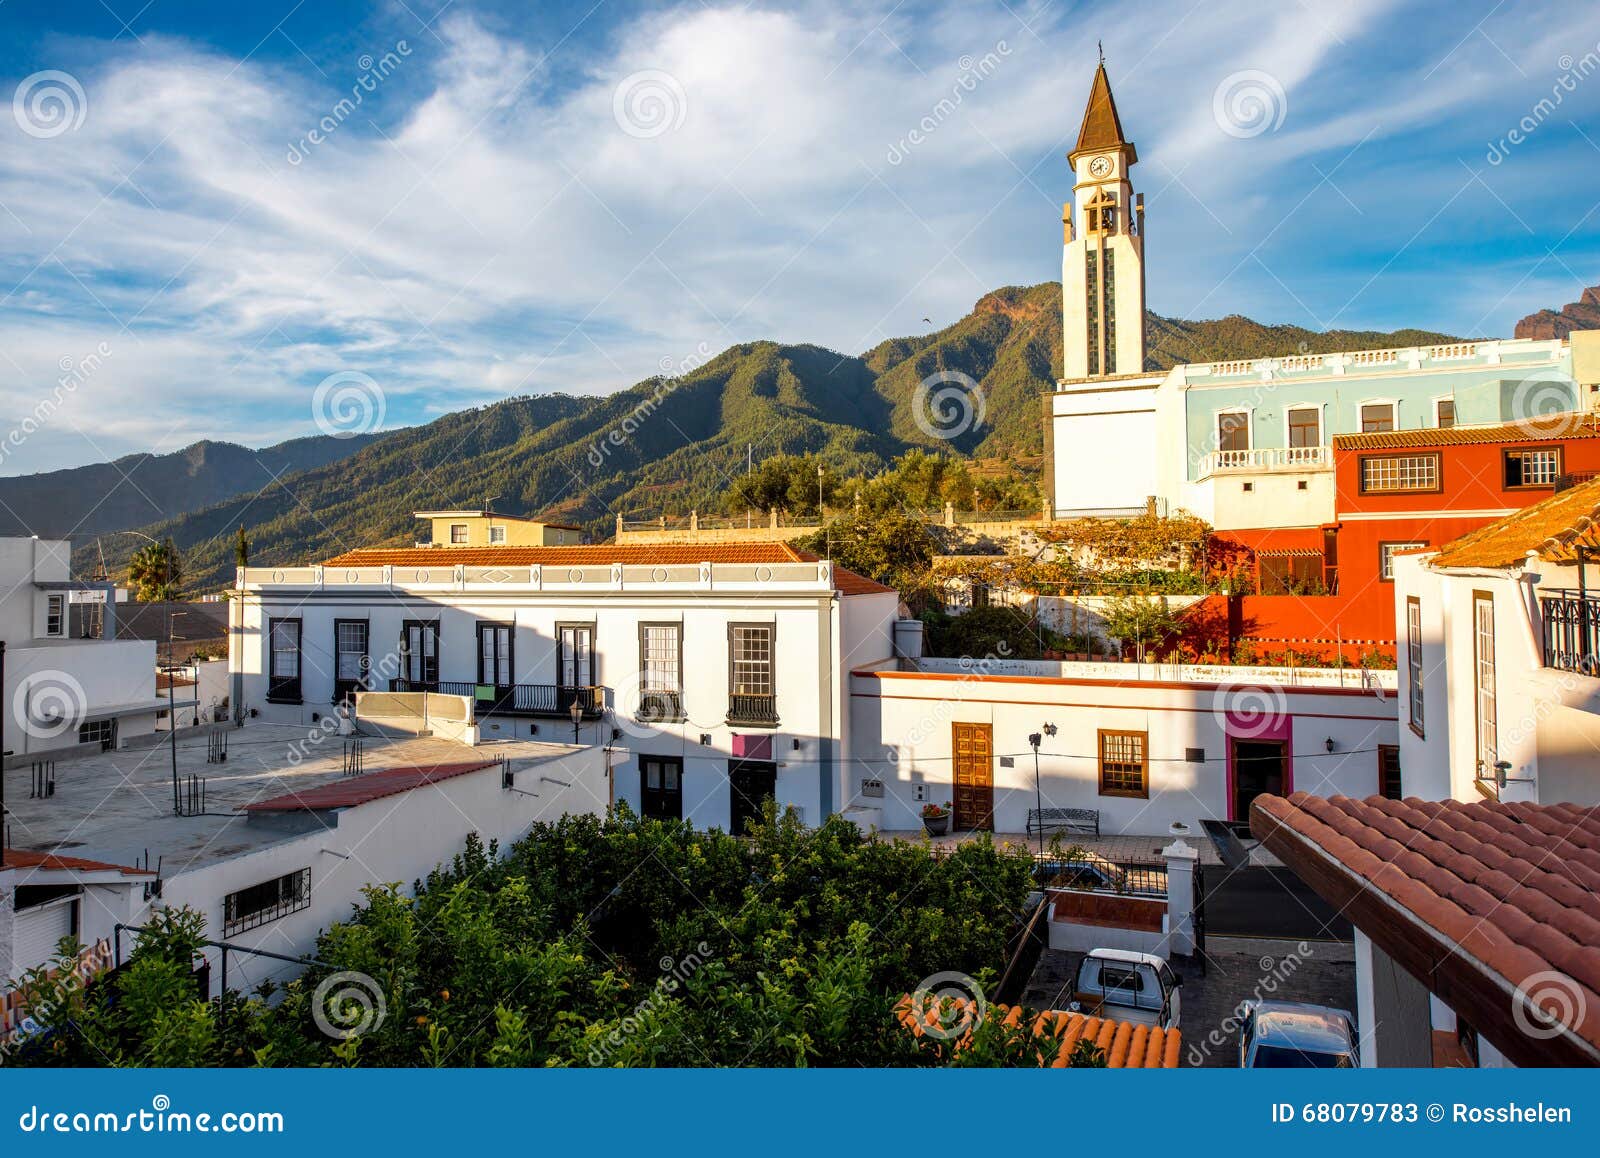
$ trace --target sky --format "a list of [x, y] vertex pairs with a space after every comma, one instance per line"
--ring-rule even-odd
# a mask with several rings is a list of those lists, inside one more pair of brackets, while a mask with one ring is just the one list
[[749, 340], [811, 342], [849, 353], [955, 321], [989, 290], [1060, 277], [1060, 206], [1100, 41], [1125, 129], [1139, 148], [1134, 187], [1146, 196], [1148, 305], [1163, 315], [1194, 319], [1236, 314], [1321, 329], [1422, 327], [1463, 336], [1507, 336], [1523, 314], [1572, 301], [1600, 272], [1600, 4], [1372, 0], [1105, 4], [977, 0], [955, 3], [552, 3], [104, 0], [10, 0], [0, 7], [8, 117], [0, 110], [0, 474], [33, 473], [218, 438], [259, 446], [319, 432], [398, 427], [521, 394], [610, 392]]

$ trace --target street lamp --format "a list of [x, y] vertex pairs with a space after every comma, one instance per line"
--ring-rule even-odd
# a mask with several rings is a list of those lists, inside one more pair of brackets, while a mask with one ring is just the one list
[[1046, 723], [1042, 727], [1040, 732], [1031, 733], [1028, 737], [1028, 741], [1033, 750], [1035, 774], [1038, 853], [1041, 859], [1044, 853], [1042, 803], [1042, 790], [1039, 755], [1043, 735], [1056, 736], [1057, 728], [1054, 724]]
[[573, 745], [579, 744], [579, 729], [583, 716], [583, 709], [578, 689], [574, 689], [574, 696], [570, 704], [569, 713], [574, 732]]

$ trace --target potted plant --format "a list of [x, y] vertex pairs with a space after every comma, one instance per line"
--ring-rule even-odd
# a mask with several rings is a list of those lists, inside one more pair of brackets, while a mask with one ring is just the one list
[[922, 808], [920, 814], [925, 830], [929, 836], [945, 835], [949, 828], [951, 803], [947, 801], [942, 805], [927, 802]]

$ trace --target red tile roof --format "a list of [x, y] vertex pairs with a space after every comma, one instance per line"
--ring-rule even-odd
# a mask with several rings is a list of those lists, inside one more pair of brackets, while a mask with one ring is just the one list
[[1333, 445], [1336, 450], [1372, 450], [1417, 447], [1559, 441], [1565, 439], [1586, 439], [1600, 437], [1600, 419], [1591, 414], [1570, 412], [1499, 424], [1419, 428], [1380, 432], [1342, 434], [1334, 436]]
[[[1070, 1055], [1080, 1040], [1090, 1040], [1105, 1053], [1107, 1068], [1178, 1068], [1182, 1039], [1179, 1029], [1164, 1029], [1064, 1011], [1046, 1011], [1033, 1015], [1030, 1028], [1036, 1036], [1048, 1033], [1059, 1040], [1060, 1046], [1050, 1068], [1066, 1068]], [[916, 1036], [923, 1036], [927, 1026], [939, 1026], [942, 1013], [945, 1025], [956, 1026], [972, 1015], [972, 1000], [959, 997], [949, 998], [937, 1005], [930, 999], [920, 1008], [908, 994], [895, 1005], [896, 1018]], [[1027, 1014], [1023, 1007], [996, 1003], [989, 1006], [983, 1016], [1000, 1018], [1008, 1025], [1020, 1025]], [[959, 1050], [971, 1031], [969, 1027], [954, 1043]]]
[[155, 875], [153, 871], [82, 858], [7, 847], [4, 853], [0, 868], [14, 869], [40, 868], [48, 870], [73, 870], [99, 872], [116, 871], [128, 876], [145, 875]]
[[375, 800], [498, 765], [499, 761], [474, 761], [424, 766], [408, 766], [392, 768], [330, 783], [240, 806], [240, 810], [254, 812], [314, 811], [357, 806]]
[[[1262, 843], [1517, 1064], [1600, 1064], [1600, 812], [1577, 805], [1333, 798], [1297, 793], [1290, 797], [1261, 796], [1252, 805], [1251, 828]], [[1558, 1019], [1546, 1032], [1539, 1010]]]
[[[782, 542], [730, 544], [652, 544], [622, 545], [610, 544], [527, 547], [504, 546], [494, 547], [366, 548], [352, 550], [324, 562], [324, 567], [403, 566], [597, 566], [616, 564], [656, 566], [689, 565], [703, 563], [770, 563], [817, 562], [821, 557]], [[836, 565], [834, 569], [835, 588], [843, 595], [886, 593], [894, 589]]]
[[1441, 547], [1430, 563], [1436, 567], [1507, 567], [1524, 562], [1530, 551], [1552, 562], [1574, 562], [1573, 546], [1600, 546], [1600, 478], [1572, 487], [1467, 534]]

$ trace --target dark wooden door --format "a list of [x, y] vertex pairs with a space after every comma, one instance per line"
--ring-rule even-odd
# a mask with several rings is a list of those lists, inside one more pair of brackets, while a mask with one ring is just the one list
[[1399, 749], [1397, 745], [1379, 744], [1377, 747], [1380, 795], [1390, 799], [1402, 799], [1403, 793]]
[[1264, 793], [1283, 795], [1286, 789], [1286, 751], [1284, 742], [1233, 739], [1234, 790], [1234, 821], [1249, 822], [1250, 806], [1255, 797]]
[[730, 810], [730, 833], [739, 836], [745, 835], [747, 824], [752, 820], [761, 821], [764, 802], [775, 797], [776, 763], [748, 760], [733, 760], [729, 766], [729, 775], [731, 803]]
[[953, 759], [953, 827], [957, 830], [993, 830], [993, 767], [992, 728], [989, 724], [952, 723]]
[[641, 756], [641, 812], [644, 818], [674, 820], [682, 819], [682, 758]]

